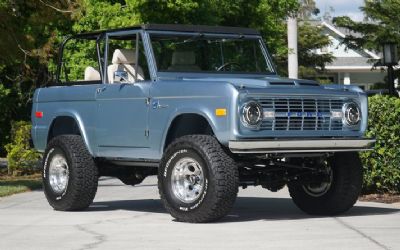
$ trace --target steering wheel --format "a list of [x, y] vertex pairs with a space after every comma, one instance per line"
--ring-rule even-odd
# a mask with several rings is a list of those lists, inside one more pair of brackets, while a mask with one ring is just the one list
[[231, 70], [229, 71], [232, 71], [232, 66], [235, 66], [239, 68], [242, 66], [239, 63], [235, 62], [227, 62], [217, 68], [216, 71], [223, 71], [221, 70], [225, 71], [225, 70], [229, 65], [230, 67]]

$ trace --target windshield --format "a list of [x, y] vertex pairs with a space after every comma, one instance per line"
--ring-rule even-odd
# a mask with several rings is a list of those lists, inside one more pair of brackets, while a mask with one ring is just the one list
[[238, 36], [234, 38], [202, 35], [180, 35], [174, 34], [170, 35], [162, 34], [150, 34], [153, 49], [158, 69], [161, 72], [194, 72], [199, 73], [203, 72], [212, 73], [232, 73], [255, 74], [269, 74], [274, 73], [274, 69], [265, 51], [262, 47], [262, 41], [258, 38], [247, 38]]

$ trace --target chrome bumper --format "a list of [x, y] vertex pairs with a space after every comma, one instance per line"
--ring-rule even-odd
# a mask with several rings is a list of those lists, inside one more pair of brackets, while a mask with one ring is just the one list
[[274, 140], [249, 140], [229, 141], [229, 147], [232, 153], [301, 153], [324, 152], [356, 151], [362, 151], [371, 150], [375, 143], [376, 139], [317, 139], [307, 140], [295, 139], [289, 140], [287, 139], [283, 140], [278, 139]]

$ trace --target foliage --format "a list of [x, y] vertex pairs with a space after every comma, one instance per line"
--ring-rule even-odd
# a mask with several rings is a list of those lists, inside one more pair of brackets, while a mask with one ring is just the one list
[[220, 25], [250, 27], [255, 28], [261, 31], [271, 52], [273, 53], [286, 54], [287, 51], [285, 39], [286, 35], [286, 25], [285, 20], [288, 15], [297, 11], [299, 5], [296, 0], [238, 0], [234, 1], [230, 0], [212, 1], [214, 0], [197, 1], [189, 0], [183, 1], [165, 0], [126, 0], [127, 6], [131, 6], [132, 10], [140, 15], [140, 21], [147, 23], [170, 23]]
[[319, 15], [320, 11], [316, 6], [316, 4], [314, 0], [301, 0], [301, 5], [298, 12], [298, 17], [299, 19], [304, 21], [311, 20], [313, 15], [314, 16]]
[[369, 137], [376, 137], [377, 141], [374, 150], [365, 152], [360, 154], [364, 165], [364, 192], [368, 193], [375, 192], [383, 192], [400, 193], [400, 122], [400, 99], [392, 97], [377, 95], [369, 98], [369, 127], [366, 136]]
[[4, 155], [4, 145], [10, 141], [9, 133], [11, 126], [10, 120], [28, 120], [30, 115], [30, 106], [32, 93], [35, 88], [44, 85], [49, 81], [48, 66], [49, 61], [55, 56], [56, 52], [55, 48], [60, 39], [58, 34], [63, 33], [65, 34], [69, 32], [69, 18], [73, 8], [77, 6], [72, 0], [58, 0], [52, 1], [52, 7], [44, 1], [28, 0], [24, 1], [18, 0], [0, 0], [0, 32], [2, 35], [0, 41], [0, 81], [2, 88], [8, 90], [7, 98], [3, 99], [3, 94], [0, 92], [1, 103], [5, 103], [6, 108], [2, 109], [4, 113], [0, 119], [0, 155]]
[[338, 17], [333, 20], [336, 25], [340, 27], [347, 28], [354, 33], [345, 38], [345, 42], [348, 47], [357, 49], [364, 48], [374, 50], [381, 50], [382, 43], [391, 42], [399, 44], [400, 40], [400, 18], [399, 14], [400, 10], [400, 2], [397, 0], [370, 0], [365, 2], [365, 7], [360, 8], [364, 12], [365, 20], [361, 22], [357, 22], [346, 16]]
[[0, 141], [2, 142], [6, 140], [9, 129], [9, 125], [8, 121], [9, 117], [8, 106], [11, 100], [10, 99], [11, 90], [5, 87], [4, 85], [0, 84], [0, 109], [4, 112], [0, 117]]
[[22, 175], [31, 174], [34, 172], [34, 168], [38, 161], [40, 156], [38, 152], [33, 149], [31, 149], [29, 143], [31, 126], [29, 122], [21, 121], [13, 123], [11, 133], [11, 142], [5, 146], [7, 152], [8, 170], [9, 175]]
[[316, 54], [315, 51], [317, 49], [321, 49], [330, 45], [331, 42], [328, 36], [324, 35], [322, 32], [322, 27], [312, 26], [309, 22], [305, 22], [299, 26], [298, 54], [299, 58], [299, 73], [301, 77], [305, 77], [316, 76], [319, 72], [323, 71], [326, 64], [332, 62], [334, 57], [333, 57], [332, 53]]

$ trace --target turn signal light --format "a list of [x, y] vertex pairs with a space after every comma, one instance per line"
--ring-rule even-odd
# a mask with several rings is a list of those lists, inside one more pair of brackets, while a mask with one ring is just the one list
[[219, 108], [215, 110], [216, 117], [217, 116], [226, 116], [227, 114], [227, 110], [224, 108]]
[[43, 118], [43, 112], [39, 111], [36, 111], [35, 113], [35, 117], [38, 118]]

